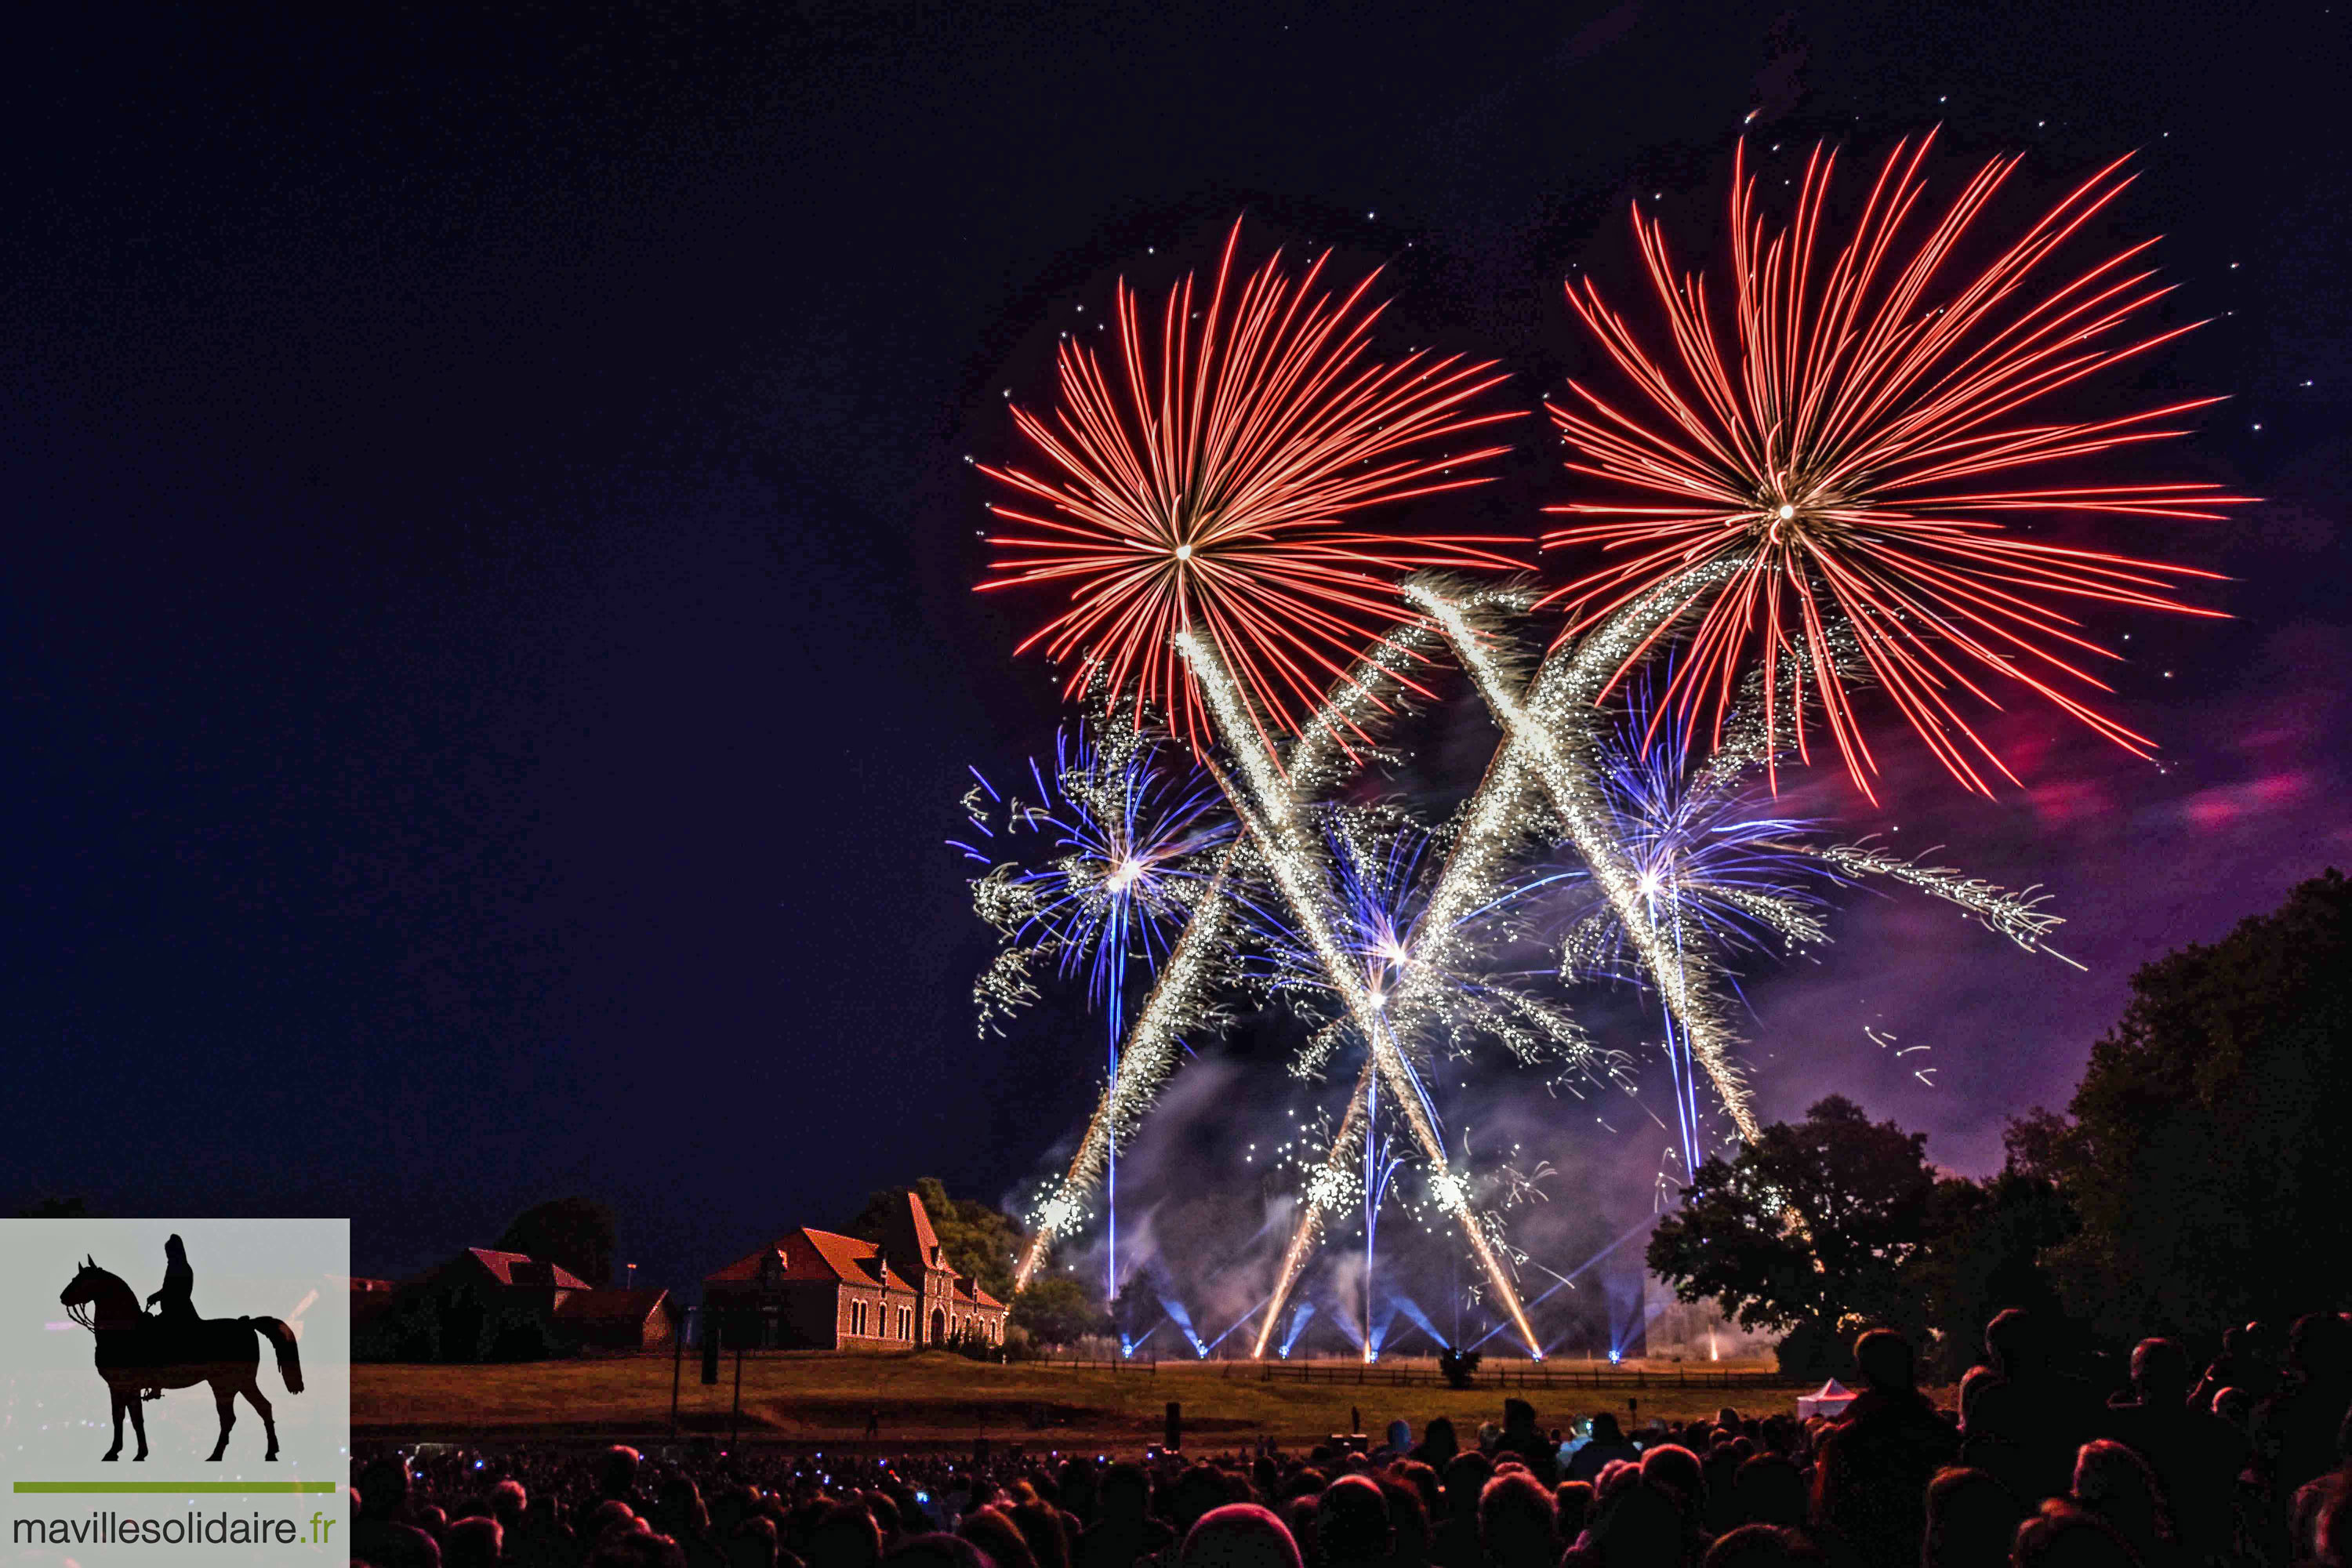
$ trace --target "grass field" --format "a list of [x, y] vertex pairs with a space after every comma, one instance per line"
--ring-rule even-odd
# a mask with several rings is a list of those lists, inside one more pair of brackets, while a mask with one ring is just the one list
[[[1529, 1399], [1546, 1426], [1607, 1408], [1622, 1417], [1636, 1400], [1639, 1417], [1690, 1418], [1729, 1404], [1759, 1413], [1793, 1409], [1797, 1389], [1748, 1381], [1730, 1391], [1713, 1381], [1724, 1371], [1747, 1380], [1769, 1371], [1763, 1363], [1617, 1368], [1601, 1387], [1497, 1387], [1494, 1367], [1473, 1391], [1394, 1384], [1397, 1368], [1337, 1361], [1315, 1363], [1311, 1382], [1292, 1374], [1264, 1382], [1250, 1363], [1160, 1363], [1153, 1371], [1026, 1364], [991, 1365], [939, 1352], [903, 1355], [799, 1353], [747, 1357], [742, 1370], [741, 1429], [745, 1439], [859, 1447], [871, 1415], [879, 1419], [878, 1446], [895, 1450], [966, 1446], [983, 1435], [998, 1442], [1132, 1452], [1160, 1438], [1166, 1403], [1181, 1402], [1188, 1443], [1220, 1447], [1268, 1436], [1296, 1446], [1346, 1429], [1353, 1408], [1374, 1435], [1400, 1415], [1419, 1430], [1441, 1413], [1464, 1425], [1499, 1419], [1506, 1393]], [[534, 1436], [656, 1436], [671, 1431], [672, 1362], [665, 1356], [499, 1365], [362, 1364], [352, 1369], [354, 1435], [436, 1441]], [[724, 1437], [730, 1432], [735, 1363], [726, 1360], [718, 1386], [704, 1387], [690, 1358], [679, 1382], [679, 1430]]]

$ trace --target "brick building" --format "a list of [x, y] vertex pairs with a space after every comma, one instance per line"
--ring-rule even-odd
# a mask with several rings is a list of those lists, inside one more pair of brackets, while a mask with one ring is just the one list
[[909, 1191], [891, 1211], [878, 1244], [803, 1226], [705, 1279], [705, 1306], [759, 1324], [758, 1342], [787, 1348], [901, 1350], [969, 1336], [991, 1344], [1003, 1342], [1007, 1307], [949, 1265], [920, 1197]]
[[406, 1283], [356, 1279], [352, 1281], [354, 1356], [364, 1360], [530, 1360], [580, 1352], [634, 1352], [668, 1348], [675, 1330], [665, 1290], [595, 1288], [556, 1263], [495, 1249], [473, 1247]]

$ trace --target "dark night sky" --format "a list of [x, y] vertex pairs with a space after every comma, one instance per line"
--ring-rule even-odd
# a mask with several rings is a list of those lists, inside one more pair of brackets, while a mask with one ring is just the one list
[[[0, 482], [14, 542], [0, 586], [0, 800], [14, 828], [0, 953], [6, 1078], [0, 1213], [49, 1192], [84, 1194], [105, 1212], [349, 1214], [361, 1270], [398, 1273], [491, 1235], [526, 1202], [582, 1189], [620, 1209], [625, 1255], [681, 1284], [788, 1223], [838, 1223], [869, 1187], [929, 1172], [992, 1198], [1030, 1174], [1086, 1100], [1094, 1027], [1067, 1006], [1013, 1043], [973, 1041], [966, 989], [986, 949], [948, 851], [963, 770], [1048, 745], [1057, 706], [1045, 668], [1009, 658], [1022, 606], [973, 601], [980, 492], [962, 457], [1009, 451], [1002, 388], [1044, 394], [1044, 350], [1122, 266], [1201, 258], [1237, 209], [1257, 243], [1329, 241], [1351, 265], [1394, 258], [1401, 327], [1503, 355], [1525, 405], [1587, 361], [1558, 296], [1571, 264], [1625, 277], [1625, 201], [1658, 190], [1689, 251], [1708, 241], [1742, 114], [1760, 146], [1843, 136], [1864, 153], [1939, 120], [1955, 155], [2030, 149], [2024, 197], [2136, 147], [2142, 174], [2106, 235], [2158, 235], [2176, 320], [2215, 316], [2142, 383], [2234, 395], [2168, 463], [2274, 498], [2229, 525], [2164, 530], [2150, 547], [2220, 569], [2228, 623], [2137, 621], [2116, 706], [2167, 743], [2163, 772], [2025, 714], [2002, 721], [2029, 787], [1993, 805], [1967, 800], [1906, 750], [1883, 816], [1818, 778], [1802, 801], [2007, 881], [2049, 883], [2089, 975], [2057, 970], [1916, 904], [1861, 900], [1824, 958], [1757, 987], [1760, 1109], [1789, 1116], [1832, 1084], [1931, 1136], [1930, 1153], [1969, 1171], [1997, 1163], [2001, 1119], [2063, 1098], [2137, 963], [2264, 908], [2347, 849], [2345, 513], [2352, 496], [2347, 237], [2352, 180], [2331, 124], [2352, 67], [2344, 19], [2325, 5], [1772, 5], [751, 6], [652, 22], [619, 7], [541, 6], [497, 20], [325, 20], [81, 7], [72, 31], [12, 37], [0, 246]], [[1529, 454], [1488, 511], [1559, 496], [1528, 426]], [[1864, 1023], [1935, 1048], [1932, 1089], [1862, 1035]]]

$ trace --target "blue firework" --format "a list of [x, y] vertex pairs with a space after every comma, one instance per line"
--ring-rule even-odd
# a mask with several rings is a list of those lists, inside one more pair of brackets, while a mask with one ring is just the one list
[[[1433, 895], [1443, 881], [1449, 840], [1390, 808], [1337, 807], [1325, 812], [1323, 826], [1336, 918], [1331, 931], [1345, 961], [1358, 967], [1369, 994], [1386, 1013], [1411, 1060], [1433, 1044], [1465, 1052], [1482, 1041], [1500, 1045], [1523, 1063], [1565, 1067], [1572, 1077], [1589, 1074], [1603, 1064], [1569, 1015], [1538, 993], [1541, 975], [1510, 966], [1509, 958], [1530, 944], [1535, 930], [1521, 910], [1532, 894], [1561, 879], [1560, 874], [1517, 873], [1481, 887], [1473, 898], [1452, 900], [1445, 914], [1434, 911]], [[1320, 1005], [1331, 989], [1321, 961], [1288, 921], [1286, 907], [1271, 899], [1250, 904], [1261, 931], [1265, 989]], [[1334, 1019], [1300, 1058], [1302, 1069], [1312, 1070], [1339, 1047], [1349, 1026]]]
[[1135, 722], [1130, 710], [1097, 706], [1076, 731], [1058, 731], [1051, 763], [1033, 757], [1028, 764], [1032, 798], [1005, 795], [975, 768], [965, 806], [992, 853], [963, 840], [953, 845], [990, 870], [972, 883], [978, 911], [1001, 932], [1004, 946], [976, 993], [984, 1025], [1034, 1000], [1032, 973], [1048, 962], [1064, 980], [1083, 980], [1089, 1005], [1102, 1012], [1114, 1049], [1124, 1029], [1131, 969], [1155, 973], [1206, 886], [1215, 856], [1234, 836], [1235, 825], [1212, 779], [1172, 741]]
[[[1698, 761], [1675, 710], [1654, 710], [1646, 688], [1635, 687], [1629, 707], [1603, 744], [1601, 776], [1621, 850], [1634, 870], [1643, 916], [1687, 963], [1729, 975], [1726, 959], [1742, 953], [1785, 952], [1827, 941], [1825, 890], [1844, 881], [1811, 844], [1816, 823], [1775, 813], [1772, 797], [1754, 785], [1749, 761], [1732, 749]], [[1562, 964], [1572, 974], [1635, 973], [1621, 915], [1601, 900], [1572, 926]]]

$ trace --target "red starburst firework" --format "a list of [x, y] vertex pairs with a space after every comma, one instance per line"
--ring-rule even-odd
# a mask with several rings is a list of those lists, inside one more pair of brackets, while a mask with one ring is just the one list
[[2179, 580], [2215, 574], [2018, 537], [2010, 522], [2032, 512], [2207, 520], [2240, 498], [2200, 483], [2010, 488], [1998, 475], [2181, 434], [2162, 423], [2219, 399], [2187, 400], [2118, 417], [2074, 424], [2023, 412], [2061, 389], [2165, 342], [2189, 327], [2134, 337], [2121, 330], [2168, 291], [2135, 265], [2152, 240], [2108, 257], [2052, 289], [2038, 286], [2042, 263], [2130, 183], [2118, 160], [2084, 182], [1990, 262], [1953, 288], [1940, 277], [2019, 158], [1985, 163], [1914, 248], [1897, 245], [1921, 198], [1931, 134], [1888, 154], [1847, 241], [1829, 258], [1817, 247], [1836, 155], [1814, 149], [1788, 228], [1768, 231], [1739, 149], [1730, 203], [1735, 308], [1727, 358], [1701, 280], [1672, 266], [1659, 224], [1633, 212], [1634, 233], [1675, 341], [1673, 359], [1654, 358], [1589, 280], [1567, 286], [1570, 305], [1643, 395], [1631, 412], [1573, 381], [1574, 406], [1549, 406], [1573, 453], [1569, 468], [1639, 494], [1547, 509], [1588, 519], [1549, 533], [1543, 543], [1633, 551], [1560, 591], [1580, 627], [1692, 571], [1687, 637], [1665, 699], [1687, 719], [1708, 710], [1718, 725], [1741, 674], [1760, 660], [1766, 692], [1778, 695], [1785, 660], [1801, 702], [1809, 681], [1850, 773], [1866, 796], [1874, 763], [1835, 668], [1827, 627], [1843, 622], [1872, 674], [1939, 761], [1970, 789], [1990, 793], [1979, 763], [2016, 780], [1958, 710], [1962, 692], [1998, 708], [1990, 685], [2019, 681], [2108, 739], [2144, 756], [2152, 743], [2075, 695], [2109, 689], [2077, 661], [2084, 653], [2108, 657], [2063, 606], [2086, 601], [2213, 616], [2167, 596]]
[[1328, 253], [1292, 278], [1276, 254], [1234, 289], [1235, 223], [1202, 309], [1191, 274], [1169, 291], [1155, 340], [1146, 334], [1136, 294], [1121, 281], [1115, 295], [1120, 380], [1110, 377], [1092, 349], [1072, 338], [1057, 353], [1060, 401], [1049, 422], [1015, 406], [1015, 424], [1051, 467], [1043, 477], [1012, 467], [982, 468], [1024, 498], [990, 510], [1014, 528], [992, 531], [988, 589], [1065, 584], [1069, 605], [1020, 645], [1077, 662], [1068, 683], [1075, 693], [1098, 664], [1114, 696], [1134, 691], [1192, 736], [1206, 729], [1171, 640], [1187, 626], [1204, 630], [1272, 723], [1288, 728], [1400, 614], [1388, 586], [1417, 567], [1512, 567], [1517, 563], [1486, 548], [1511, 539], [1368, 531], [1349, 522], [1353, 514], [1486, 482], [1462, 472], [1509, 448], [1444, 449], [1516, 413], [1475, 411], [1474, 401], [1504, 379], [1492, 364], [1421, 352], [1384, 363], [1370, 356], [1369, 336], [1381, 307], [1365, 304], [1370, 276], [1339, 298], [1319, 287]]

